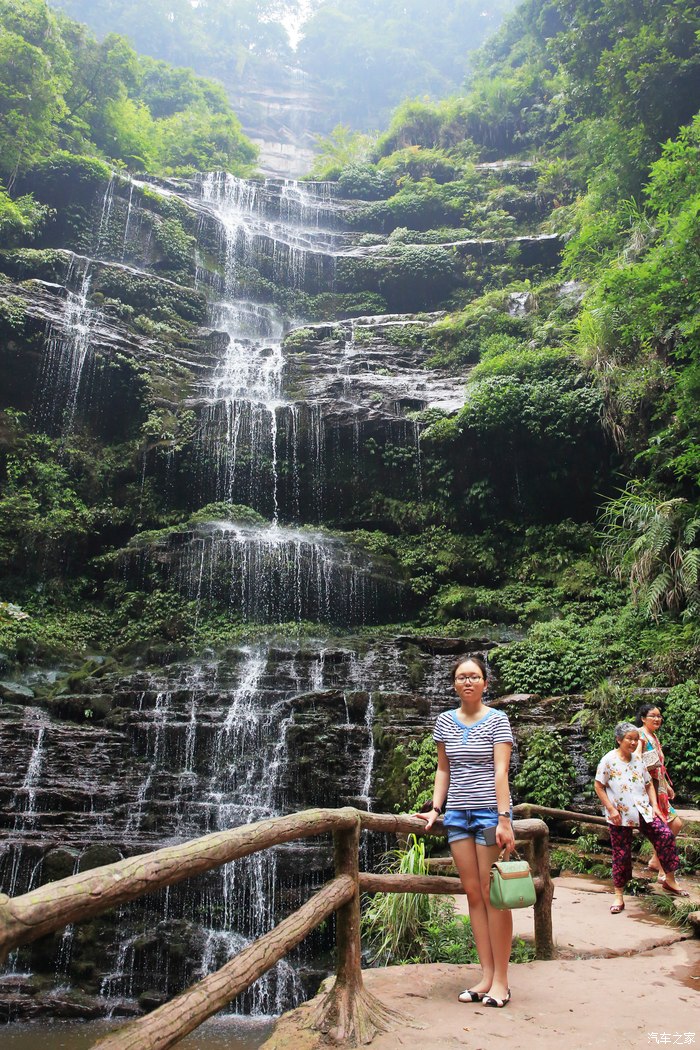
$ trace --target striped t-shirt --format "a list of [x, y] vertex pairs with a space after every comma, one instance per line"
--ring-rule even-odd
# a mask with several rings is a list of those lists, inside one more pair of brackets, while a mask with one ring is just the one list
[[513, 737], [508, 717], [505, 713], [489, 708], [484, 716], [471, 726], [464, 726], [457, 718], [456, 708], [443, 712], [437, 718], [433, 735], [433, 740], [444, 743], [450, 769], [450, 780], [446, 808], [471, 809], [497, 805], [495, 784], [494, 745], [498, 743], [513, 743]]

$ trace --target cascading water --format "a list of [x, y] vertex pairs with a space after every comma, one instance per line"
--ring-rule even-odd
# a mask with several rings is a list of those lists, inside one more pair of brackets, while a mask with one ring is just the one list
[[90, 354], [95, 314], [89, 303], [91, 276], [90, 260], [79, 256], [73, 256], [66, 277], [66, 298], [63, 312], [49, 328], [34, 412], [38, 422], [51, 432], [57, 432], [66, 438], [73, 429], [79, 397], [90, 387], [92, 358]]
[[[405, 404], [412, 410], [432, 400], [432, 386], [424, 396], [415, 392], [416, 385], [426, 386], [419, 367], [403, 367], [392, 350], [374, 351], [365, 338], [372, 329], [404, 324], [397, 315], [348, 322], [344, 346], [320, 354], [310, 369], [281, 350], [281, 339], [291, 323], [278, 308], [250, 302], [249, 283], [253, 273], [256, 281], [313, 293], [332, 291], [336, 258], [350, 252], [356, 235], [344, 231], [344, 206], [329, 184], [267, 179], [260, 185], [217, 172], [201, 179], [195, 205], [200, 209], [202, 229], [212, 226], [206, 236], [220, 254], [222, 274], [213, 284], [217, 299], [210, 308], [210, 326], [226, 335], [227, 348], [200, 389], [197, 469], [200, 503], [223, 501], [247, 504], [273, 520], [320, 522], [345, 505], [358, 504], [364, 495], [360, 475], [379, 461], [374, 452], [388, 446], [384, 465], [397, 473], [397, 484], [405, 494], [409, 465], [417, 495], [420, 491], [419, 425], [404, 415]], [[200, 280], [211, 285], [211, 271], [200, 268]]]
[[[303, 620], [345, 626], [391, 620], [400, 607], [402, 590], [398, 583], [369, 560], [364, 551], [343, 543], [340, 539], [308, 529], [294, 529], [273, 524], [261, 527], [212, 522], [200, 528], [188, 543], [177, 551], [175, 578], [182, 593], [202, 604], [227, 607], [244, 620], [262, 623], [283, 623]], [[146, 556], [149, 561], [153, 556], [149, 551]]]
[[202, 389], [204, 400], [199, 435], [200, 461], [206, 469], [213, 464], [215, 492], [218, 499], [263, 507], [276, 519], [278, 508], [277, 446], [277, 420], [282, 401], [282, 381], [283, 361], [281, 347], [282, 323], [271, 308], [247, 302], [231, 303], [219, 302], [212, 309], [212, 326], [228, 335], [228, 346], [221, 360]]
[[[268, 179], [263, 186], [223, 173], [214, 173], [204, 177], [201, 184], [202, 198], [222, 224], [227, 255], [232, 264], [227, 275], [230, 291], [236, 287], [235, 268], [255, 266], [267, 278], [285, 286], [316, 290], [332, 284], [334, 272], [334, 259], [352, 243], [348, 234], [334, 227], [338, 224], [337, 211], [328, 193], [317, 189], [318, 184], [311, 184], [309, 189], [300, 183]], [[231, 289], [230, 276], [235, 284]]]
[[[352, 245], [340, 218], [342, 206], [329, 186], [270, 179], [261, 185], [224, 175], [203, 176], [189, 201], [214, 231], [222, 266], [219, 280], [200, 267], [200, 286], [209, 295], [209, 328], [225, 335], [219, 355], [189, 401], [198, 418], [192, 503], [245, 504], [269, 519], [264, 525], [214, 519], [135, 551], [144, 575], [159, 573], [203, 612], [216, 607], [240, 623], [315, 622], [319, 635], [308, 645], [286, 638], [289, 652], [261, 642], [244, 644], [231, 653], [115, 683], [110, 722], [87, 727], [65, 755], [74, 765], [56, 785], [49, 764], [28, 763], [26, 790], [33, 824], [49, 826], [70, 782], [81, 821], [70, 842], [71, 856], [52, 858], [65, 875], [81, 864], [100, 863], [309, 805], [372, 805], [374, 762], [373, 727], [377, 694], [385, 687], [385, 664], [327, 643], [334, 629], [396, 621], [402, 590], [385, 564], [326, 531], [299, 525], [324, 521], [331, 505], [343, 506], [361, 498], [366, 457], [402, 453], [396, 473], [404, 487], [415, 467], [418, 426], [386, 397], [381, 411], [368, 411], [367, 388], [355, 380], [370, 376], [379, 392], [391, 388], [387, 359], [363, 357], [354, 323], [343, 346], [326, 356], [331, 379], [324, 388], [289, 380], [290, 366], [281, 345], [290, 323], [279, 308], [252, 300], [247, 283], [251, 269], [263, 279], [312, 294], [332, 289], [336, 258]], [[271, 850], [120, 909], [111, 946], [104, 948], [94, 983], [110, 1010], [125, 998], [155, 1002], [221, 965], [245, 943], [267, 931], [329, 875], [329, 848], [302, 844]], [[62, 426], [72, 428], [96, 313], [89, 304], [91, 263], [76, 257], [64, 322], [45, 358], [52, 378], [64, 370]], [[259, 1013], [277, 1012], [299, 1001], [304, 992], [297, 964], [310, 960], [311, 945], [261, 979], [235, 1007]], [[102, 202], [96, 244], [122, 266], [141, 221], [134, 201], [136, 182], [117, 207], [112, 182]], [[43, 860], [25, 863], [20, 850], [0, 856], [2, 886], [20, 894], [40, 875]], [[56, 944], [55, 975], [61, 983], [88, 967], [70, 930]], [[319, 724], [335, 765], [333, 779], [306, 754]], [[34, 746], [55, 745], [60, 732], [50, 723]], [[337, 486], [345, 470], [350, 498]], [[98, 765], [106, 788], [95, 788]], [[144, 455], [142, 492], [149, 466]]]
[[[252, 267], [264, 277], [283, 286], [320, 290], [333, 286], [334, 258], [347, 245], [347, 235], [332, 228], [337, 218], [330, 192], [285, 181], [268, 180], [261, 186], [219, 172], [205, 177], [201, 183], [202, 204], [215, 219], [224, 269], [220, 287], [222, 299], [211, 306], [211, 327], [227, 335], [228, 347], [209, 380], [202, 386], [202, 408], [199, 435], [199, 469], [204, 492], [212, 499], [246, 503], [277, 521], [280, 514], [288, 520], [308, 519], [310, 508], [301, 507], [299, 470], [310, 442], [322, 449], [316, 406], [296, 406], [283, 393], [284, 363], [280, 342], [287, 323], [278, 310], [245, 300], [241, 279]], [[321, 499], [314, 500], [313, 520], [322, 518]], [[284, 464], [284, 492], [281, 487], [282, 460]], [[300, 427], [300, 409], [306, 425]]]

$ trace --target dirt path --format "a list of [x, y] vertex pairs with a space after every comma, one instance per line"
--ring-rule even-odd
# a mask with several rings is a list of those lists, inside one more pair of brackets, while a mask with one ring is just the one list
[[[553, 925], [559, 957], [555, 961], [520, 964], [511, 968], [512, 1002], [503, 1010], [460, 1004], [456, 995], [476, 978], [477, 968], [437, 964], [404, 966], [364, 971], [366, 987], [406, 1019], [406, 1026], [374, 1038], [371, 1050], [450, 1050], [467, 1047], [471, 1050], [582, 1050], [610, 1046], [617, 1050], [636, 1050], [655, 1045], [700, 1045], [700, 941], [648, 914], [634, 898], [628, 898], [623, 914], [610, 916], [610, 885], [586, 878], [558, 878], [553, 906]], [[307, 1004], [283, 1017], [263, 1050], [310, 1050], [327, 1045], [300, 1024], [310, 1009]], [[516, 933], [528, 937], [532, 934], [532, 912], [515, 913]], [[683, 880], [700, 902], [700, 893], [687, 880]], [[466, 907], [463, 899], [457, 898], [460, 911]]]

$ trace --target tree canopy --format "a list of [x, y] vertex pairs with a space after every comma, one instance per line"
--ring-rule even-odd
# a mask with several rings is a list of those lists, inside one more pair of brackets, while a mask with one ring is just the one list
[[125, 38], [112, 32], [98, 41], [85, 26], [51, 10], [44, 0], [0, 0], [0, 175], [11, 186], [20, 172], [58, 149], [103, 157], [134, 169], [155, 172], [226, 167], [240, 174], [246, 173], [255, 159], [255, 149], [245, 137], [221, 87], [184, 69], [175, 69], [164, 62], [139, 56]]

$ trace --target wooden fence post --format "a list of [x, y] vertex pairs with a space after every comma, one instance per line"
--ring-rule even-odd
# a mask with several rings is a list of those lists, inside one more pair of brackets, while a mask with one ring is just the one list
[[359, 812], [356, 823], [351, 829], [334, 831], [334, 852], [336, 876], [350, 875], [355, 883], [356, 891], [353, 897], [337, 911], [336, 924], [337, 969], [335, 981], [314, 1011], [307, 1024], [325, 1034], [336, 1044], [355, 1046], [369, 1043], [378, 1032], [386, 1032], [399, 1025], [406, 1025], [406, 1018], [387, 1008], [363, 986], [361, 962], [361, 918], [359, 872], [359, 851], [361, 823]]
[[534, 907], [535, 951], [537, 960], [551, 960], [554, 956], [554, 950], [551, 907], [554, 891], [554, 885], [551, 878], [549, 855], [549, 830], [546, 824], [541, 820], [542, 832], [532, 839], [532, 845], [533, 865], [535, 869], [535, 879], [541, 883], [541, 889], [538, 893]]

